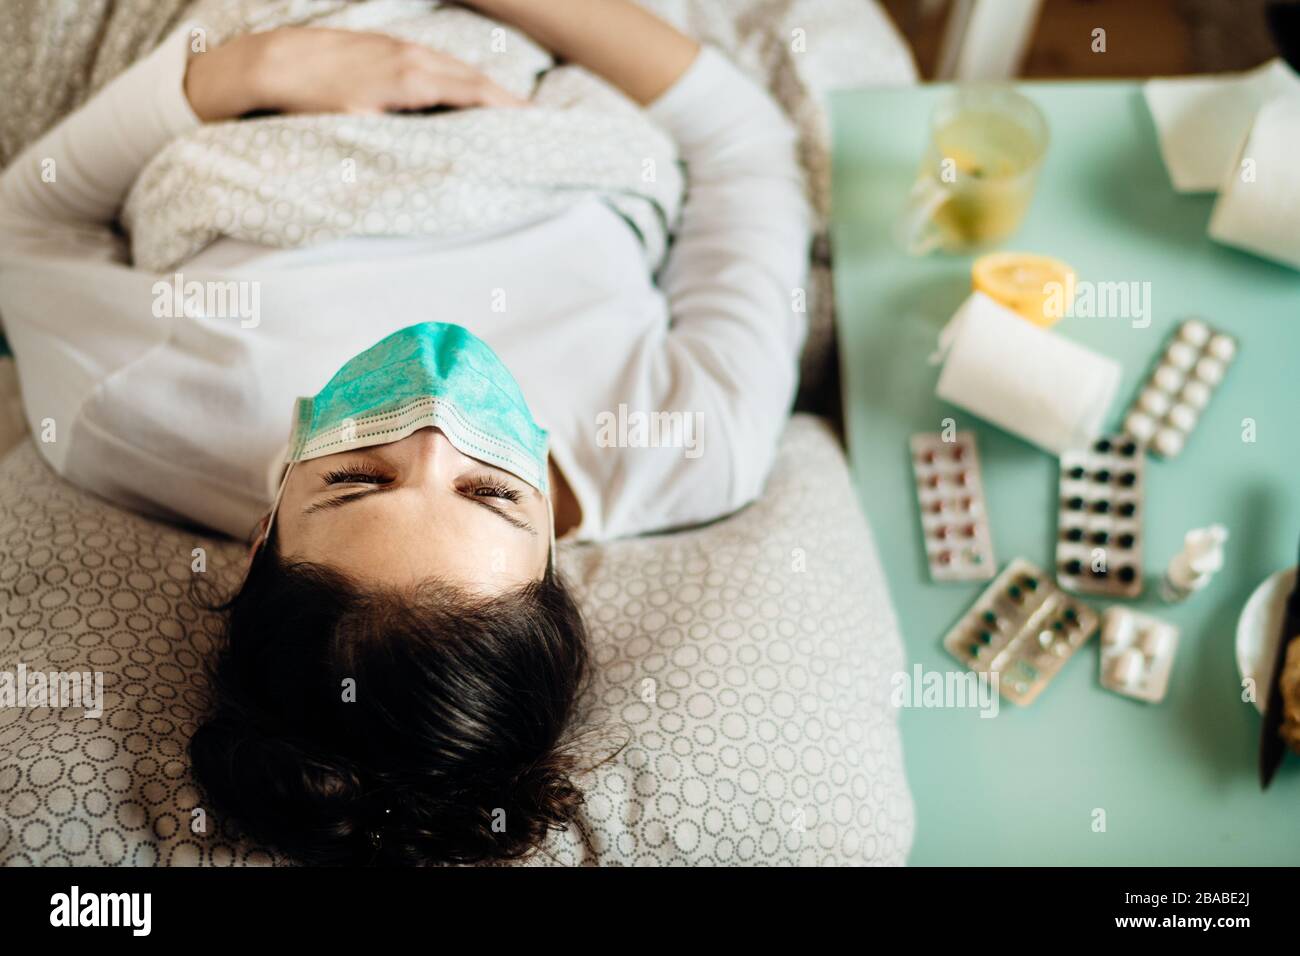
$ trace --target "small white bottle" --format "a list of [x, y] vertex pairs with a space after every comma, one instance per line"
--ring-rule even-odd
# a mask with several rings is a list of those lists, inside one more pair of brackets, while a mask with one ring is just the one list
[[1183, 549], [1171, 560], [1161, 585], [1161, 598], [1168, 603], [1183, 601], [1204, 587], [1224, 563], [1223, 545], [1228, 538], [1228, 530], [1217, 524], [1207, 528], [1190, 530], [1185, 536]]

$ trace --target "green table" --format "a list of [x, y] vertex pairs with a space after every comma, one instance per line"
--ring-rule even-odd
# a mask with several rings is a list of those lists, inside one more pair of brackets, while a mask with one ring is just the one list
[[[1259, 791], [1256, 768], [1259, 715], [1242, 697], [1233, 648], [1237, 615], [1254, 587], [1270, 573], [1294, 562], [1300, 517], [1300, 273], [1212, 243], [1205, 232], [1214, 197], [1178, 195], [1169, 184], [1139, 87], [1134, 83], [1051, 83], [1020, 87], [1047, 113], [1052, 140], [1031, 213], [1007, 247], [1059, 256], [1077, 268], [1081, 281], [1150, 281], [1154, 319], [1146, 330], [1120, 319], [1066, 318], [1056, 330], [1120, 360], [1125, 374], [1109, 425], [1115, 427], [1177, 319], [1195, 313], [1239, 336], [1240, 355], [1178, 460], [1148, 460], [1145, 536], [1146, 596], [1132, 606], [1163, 617], [1183, 630], [1167, 698], [1153, 706], [1113, 694], [1099, 686], [1097, 640], [1084, 647], [1031, 707], [1021, 710], [1004, 700], [997, 719], [981, 719], [976, 710], [906, 709], [901, 718], [907, 769], [919, 812], [913, 864], [1300, 864], [1300, 759], [1289, 757], [1267, 794]], [[937, 369], [925, 363], [940, 328], [969, 291], [969, 256], [906, 257], [894, 246], [890, 230], [924, 148], [929, 111], [946, 87], [906, 89], [847, 91], [833, 95], [835, 271], [847, 435], [857, 489], [875, 529], [901, 625], [908, 667], [945, 671], [959, 666], [940, 647], [940, 638], [982, 590], [984, 584], [933, 584], [926, 573], [906, 444], [911, 432], [937, 430], [944, 415], [978, 434], [999, 567], [1017, 554], [1050, 569], [1055, 548], [1056, 459], [934, 397]], [[1156, 595], [1159, 577], [1186, 530], [1218, 521], [1231, 530], [1225, 568], [1206, 591], [1181, 605], [1165, 606]], [[1257, 442], [1242, 442], [1244, 418], [1256, 420]], [[1100, 612], [1107, 601], [1086, 598]]]

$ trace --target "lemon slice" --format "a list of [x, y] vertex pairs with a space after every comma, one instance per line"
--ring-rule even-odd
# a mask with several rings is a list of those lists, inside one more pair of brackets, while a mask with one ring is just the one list
[[987, 254], [976, 259], [972, 267], [972, 287], [1021, 315], [1034, 324], [1045, 327], [1053, 325], [1065, 314], [1074, 296], [1077, 273], [1067, 264], [1054, 258], [1026, 253], [1001, 252]]

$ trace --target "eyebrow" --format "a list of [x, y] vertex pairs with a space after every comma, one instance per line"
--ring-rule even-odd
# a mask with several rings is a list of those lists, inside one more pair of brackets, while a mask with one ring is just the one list
[[531, 524], [509, 514], [485, 498], [473, 496], [462, 496], [481, 507], [485, 508], [515, 527], [525, 531], [535, 537], [537, 536], [537, 531]]
[[[303, 514], [309, 515], [322, 510], [341, 507], [361, 498], [391, 490], [392, 485], [383, 485], [363, 489], [338, 495], [315, 503], [304, 509]], [[507, 513], [487, 499], [481, 497], [461, 495], [461, 497], [489, 511], [509, 524], [536, 537], [538, 532], [532, 525]]]

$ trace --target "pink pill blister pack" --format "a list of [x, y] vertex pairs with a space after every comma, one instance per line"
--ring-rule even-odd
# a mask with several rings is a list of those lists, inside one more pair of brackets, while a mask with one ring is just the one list
[[937, 433], [919, 433], [912, 436], [910, 446], [926, 556], [931, 578], [936, 581], [959, 581], [988, 580], [996, 573], [996, 566], [975, 436], [969, 432], [956, 432], [949, 441]]

